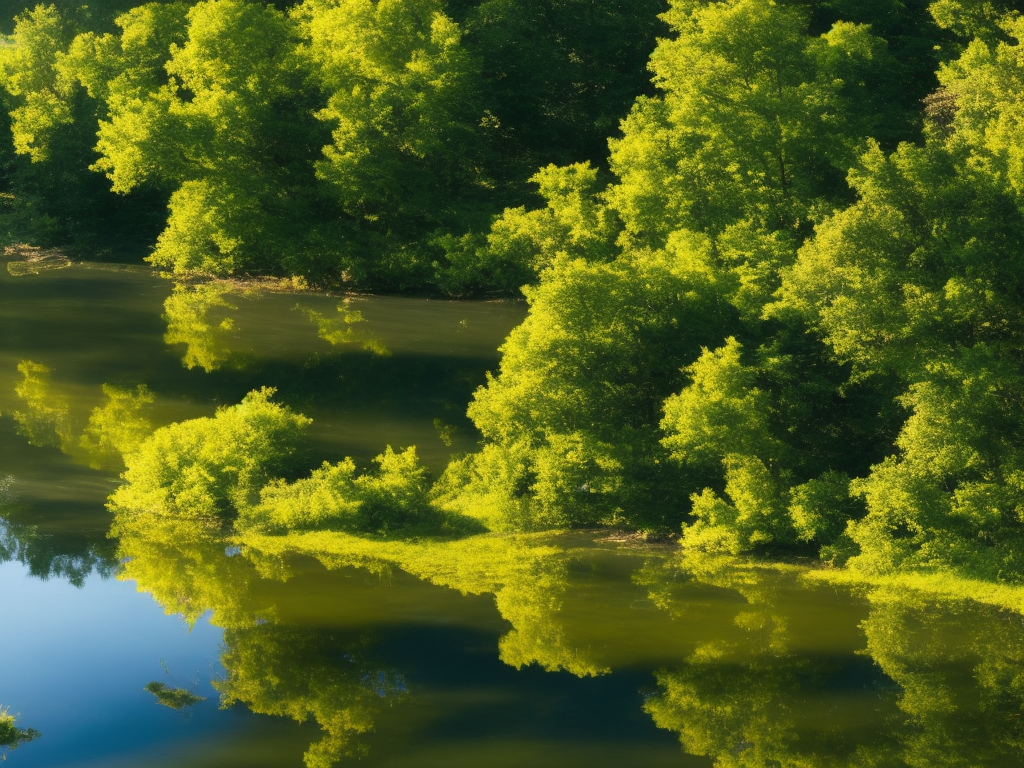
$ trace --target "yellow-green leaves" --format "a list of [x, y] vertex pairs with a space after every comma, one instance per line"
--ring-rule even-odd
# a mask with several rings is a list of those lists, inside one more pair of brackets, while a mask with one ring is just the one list
[[162, 514], [191, 518], [205, 518], [227, 516], [247, 506], [261, 487], [283, 469], [309, 419], [270, 401], [274, 390], [264, 389], [249, 393], [240, 404], [219, 410], [215, 416], [176, 423], [158, 430], [126, 459], [125, 484], [111, 495], [108, 505], [117, 515]]
[[184, 6], [169, 6], [159, 12], [144, 7], [119, 18], [124, 31], [114, 47], [118, 75], [107, 82], [109, 119], [101, 122], [97, 149], [102, 155], [93, 168], [108, 174], [115, 192], [128, 192], [144, 184], [172, 190], [167, 226], [157, 242], [150, 261], [178, 273], [227, 274], [264, 262], [275, 246], [266, 230], [266, 211], [285, 191], [275, 179], [285, 170], [265, 161], [268, 151], [287, 158], [287, 148], [274, 149], [268, 136], [281, 118], [282, 103], [293, 97], [302, 74], [293, 54], [298, 41], [285, 17], [273, 8], [239, 0], [210, 0], [192, 6], [184, 17]]
[[325, 463], [308, 477], [289, 483], [278, 480], [261, 489], [259, 502], [242, 509], [235, 526], [242, 531], [261, 533], [279, 533], [309, 531], [347, 531], [357, 533], [412, 536], [451, 533], [455, 530], [440, 512], [431, 505], [426, 469], [419, 463], [414, 446], [398, 454], [389, 445], [383, 453], [375, 458], [376, 470], [357, 474], [355, 465], [350, 458], [334, 464]]
[[660, 425], [667, 435], [662, 441], [677, 460], [699, 464], [717, 464], [731, 454], [755, 454], [767, 458], [778, 452], [778, 445], [770, 435], [767, 421], [769, 402], [763, 393], [754, 386], [755, 370], [744, 366], [740, 360], [741, 345], [733, 338], [728, 338], [724, 347], [712, 351], [705, 348], [697, 361], [686, 369], [693, 383], [665, 401], [665, 416]]
[[170, 215], [166, 227], [159, 237], [150, 259], [155, 265], [169, 267], [177, 274], [229, 275], [246, 263], [245, 245], [260, 239], [260, 212], [255, 200], [246, 194], [247, 190], [235, 188], [219, 180], [202, 179], [185, 181], [172, 195], [169, 204]]
[[721, 465], [724, 484], [724, 499], [709, 487], [691, 496], [694, 521], [683, 528], [683, 546], [693, 550], [736, 554], [758, 548], [794, 545], [796, 539], [830, 541], [842, 530], [843, 517], [837, 532], [830, 514], [819, 507], [821, 496], [838, 484], [840, 489], [827, 498], [830, 503], [840, 498], [837, 514], [847, 513], [849, 505], [842, 502], [846, 495], [839, 473], [827, 472], [824, 477], [791, 490], [795, 453], [775, 433], [772, 423], [774, 406], [768, 394], [757, 387], [758, 368], [744, 365], [740, 357], [742, 346], [731, 337], [717, 350], [704, 349], [699, 359], [685, 370], [692, 382], [679, 393], [666, 399], [661, 427], [666, 434], [662, 441], [675, 461], [712, 470]]
[[[734, 318], [730, 308], [720, 297], [706, 242], [698, 237], [678, 237], [670, 250], [624, 256], [607, 264], [559, 259], [544, 273], [540, 287], [530, 290], [531, 313], [505, 344], [500, 374], [477, 392], [468, 412], [490, 444], [462, 469], [470, 474], [460, 495], [480, 500], [480, 515], [498, 526], [526, 529], [580, 524], [610, 523], [644, 514], [644, 499], [659, 498], [652, 522], [671, 515], [682, 497], [664, 498], [675, 476], [658, 441], [657, 416], [662, 399], [678, 387], [680, 362], [688, 362]], [[473, 503], [458, 507], [470, 515]]]
[[58, 68], [57, 64], [72, 35], [70, 27], [61, 17], [55, 6], [41, 4], [17, 17], [11, 45], [0, 48], [0, 75], [4, 87], [17, 101], [11, 113], [11, 125], [16, 152], [30, 155], [34, 162], [47, 160], [51, 134], [61, 126], [70, 125], [74, 119], [71, 101], [76, 83]]
[[807, 22], [800, 11], [765, 0], [730, 0], [718, 3], [677, 5], [667, 17], [679, 34], [674, 40], [661, 41], [651, 60], [656, 82], [665, 93], [660, 99], [640, 99], [623, 125], [624, 138], [612, 141], [611, 165], [622, 181], [609, 189], [608, 199], [623, 219], [630, 242], [659, 245], [678, 226], [716, 234], [735, 222], [748, 219], [771, 231], [793, 228], [833, 206], [857, 144], [866, 137], [853, 105], [863, 83], [843, 82], [860, 64], [874, 58], [881, 44], [862, 26], [840, 23], [821, 39], [806, 33]]
[[1023, 501], [1017, 479], [1023, 463], [1019, 446], [1024, 430], [1017, 404], [1024, 389], [1019, 361], [1022, 283], [1019, 264], [1024, 235], [1010, 147], [992, 143], [1011, 122], [1018, 96], [994, 87], [994, 74], [1012, 75], [1011, 47], [1000, 48], [998, 53], [977, 42], [942, 77], [956, 98], [957, 112], [947, 132], [932, 131], [925, 147], [902, 146], [888, 157], [874, 146], [850, 176], [860, 201], [819, 225], [815, 239], [803, 247], [793, 268], [785, 273], [779, 301], [768, 312], [781, 317], [787, 309], [801, 313], [840, 359], [853, 364], [856, 377], [891, 377], [907, 389], [899, 401], [908, 411], [891, 454], [850, 486], [866, 502], [867, 516], [851, 524], [847, 532], [860, 551], [849, 561], [852, 568], [874, 574], [917, 568], [943, 568], [982, 578], [1019, 579], [1021, 542], [1018, 524]]
[[508, 209], [494, 222], [488, 235], [484, 259], [506, 261], [522, 266], [524, 271], [539, 272], [559, 259], [583, 258], [596, 261], [609, 260], [613, 255], [613, 243], [619, 227], [614, 215], [599, 199], [598, 174], [589, 164], [581, 163], [565, 167], [547, 166], [532, 177], [546, 203], [543, 209], [527, 211], [525, 207]]
[[272, 482], [261, 490], [259, 504], [244, 508], [236, 524], [242, 530], [281, 532], [287, 531], [342, 529], [354, 519], [362, 503], [353, 492], [355, 466], [350, 458], [333, 465], [326, 463], [307, 478], [288, 484], [283, 481]]
[[[993, 3], [989, 0], [935, 0], [928, 5], [928, 11], [939, 26], [967, 39], [978, 38], [990, 40], [1000, 37], [1000, 22], [1005, 19], [1001, 7], [1007, 4], [1000, 2]], [[1015, 11], [1011, 13], [1015, 17], [1019, 14]]]
[[317, 163], [317, 175], [330, 186], [345, 211], [354, 217], [392, 222], [402, 211], [420, 217], [428, 210], [427, 199], [447, 199], [456, 185], [474, 174], [466, 163], [471, 161], [474, 128], [480, 117], [473, 115], [475, 65], [461, 45], [461, 29], [443, 13], [438, 0], [308, 0], [292, 12], [304, 41], [300, 53], [328, 99], [316, 116], [331, 127], [333, 142], [323, 147], [324, 159]]
[[165, 66], [170, 56], [170, 47], [184, 41], [188, 3], [161, 3], [153, 2], [138, 6], [117, 17], [114, 22], [121, 30], [120, 35], [87, 33], [80, 34], [72, 41], [66, 54], [60, 56], [60, 67], [67, 77], [77, 79], [86, 89], [91, 98], [104, 100], [111, 111], [116, 111], [120, 103], [134, 99], [144, 99], [168, 81]]
[[953, 147], [966, 147], [975, 163], [984, 167], [988, 174], [1013, 190], [1020, 200], [1024, 195], [1024, 95], [1024, 49], [1019, 41], [1024, 37], [1024, 18], [1007, 18], [1001, 25], [1011, 41], [987, 43], [977, 40], [970, 44], [959, 59], [943, 67], [939, 73], [940, 82], [953, 102], [955, 112], [948, 141]]
[[778, 547], [793, 543], [794, 536], [791, 523], [786, 513], [785, 490], [760, 458], [751, 455], [731, 454], [725, 460], [725, 501], [709, 488], [692, 496], [694, 522], [684, 525], [681, 544], [686, 548], [697, 552], [738, 554], [760, 547]]

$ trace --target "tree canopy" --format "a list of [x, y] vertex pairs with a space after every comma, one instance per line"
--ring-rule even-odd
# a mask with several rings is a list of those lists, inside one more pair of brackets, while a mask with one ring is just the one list
[[[138, 233], [156, 221], [148, 261], [179, 276], [278, 274], [322, 286], [473, 295], [524, 291], [530, 314], [502, 346], [502, 360], [468, 408], [483, 440], [431, 486], [411, 449], [381, 452], [377, 468], [360, 473], [351, 461], [323, 465], [305, 478], [271, 466], [295, 441], [306, 421], [257, 393], [213, 418], [157, 430], [133, 452], [126, 447], [149, 431], [146, 390], [109, 390], [78, 448], [127, 457], [127, 482], [110, 502], [117, 509], [166, 505], [185, 515], [219, 515], [255, 532], [325, 528], [375, 536], [607, 525], [680, 531], [689, 551], [809, 553], [873, 576], [930, 568], [1014, 583], [1024, 578], [1024, 490], [1021, 254], [1024, 250], [1024, 24], [1019, 3], [990, 0], [676, 0], [625, 5], [608, 0], [317, 0], [269, 5], [243, 0], [205, 0], [197, 3], [150, 3], [102, 17], [41, 5], [20, 14], [0, 55], [0, 80], [13, 141], [6, 156], [6, 223], [13, 237], [32, 221], [36, 238], [88, 243], [87, 214], [106, 205], [95, 184], [103, 180], [121, 201], [96, 221], [138, 214]], [[211, 370], [230, 362], [227, 290], [214, 283], [178, 287], [167, 303], [168, 343], [187, 343], [186, 365]], [[17, 420], [33, 441], [72, 448], [61, 399], [48, 397], [46, 370], [26, 363]], [[309, 314], [323, 338], [386, 355], [387, 349], [357, 331], [358, 315], [341, 305], [339, 318]]]

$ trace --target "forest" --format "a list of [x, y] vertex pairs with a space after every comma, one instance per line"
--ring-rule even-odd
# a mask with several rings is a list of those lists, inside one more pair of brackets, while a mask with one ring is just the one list
[[[337, 542], [460, 539], [476, 534], [603, 527], [675, 536], [688, 554], [811, 560], [867, 580], [922, 576], [1024, 587], [1024, 48], [1024, 3], [991, 0], [305, 0], [299, 4], [206, 0], [92, 8], [40, 5], [20, 13], [0, 52], [0, 85], [12, 141], [3, 148], [0, 237], [64, 250], [75, 258], [145, 261], [184, 283], [178, 299], [223, 279], [273, 275], [324, 290], [471, 297], [526, 297], [530, 311], [501, 347], [501, 363], [468, 404], [480, 443], [432, 479], [412, 447], [385, 447], [369, 469], [349, 459], [313, 468], [302, 446], [309, 419], [262, 388], [211, 416], [156, 427], [146, 418], [147, 392], [111, 387], [84, 434], [61, 439], [123, 457], [123, 483], [108, 499], [121, 536], [154, 517], [214, 521], [250, 541], [333, 534]], [[25, 362], [20, 394], [26, 403], [46, 389], [46, 366]]]

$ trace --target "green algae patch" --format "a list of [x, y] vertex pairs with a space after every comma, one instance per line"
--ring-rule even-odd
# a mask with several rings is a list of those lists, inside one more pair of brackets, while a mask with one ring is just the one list
[[544, 562], [554, 560], [564, 553], [563, 549], [545, 543], [553, 534], [492, 535], [486, 534], [454, 540], [389, 540], [373, 539], [336, 531], [290, 533], [282, 536], [246, 535], [238, 540], [242, 545], [268, 555], [302, 554], [312, 556], [328, 568], [355, 567], [373, 570], [394, 566], [413, 575], [439, 585], [456, 589], [465, 594], [479, 594], [493, 592]]
[[612, 671], [569, 643], [558, 619], [568, 582], [568, 563], [574, 550], [548, 543], [560, 532], [510, 535], [484, 534], [453, 540], [385, 540], [365, 538], [337, 531], [296, 533], [279, 536], [248, 534], [235, 540], [247, 550], [247, 556], [278, 557], [294, 554], [311, 556], [330, 569], [354, 566], [374, 572], [385, 572], [392, 566], [433, 584], [474, 595], [493, 594], [497, 610], [513, 627], [499, 640], [499, 658], [516, 669], [535, 663], [548, 671], [563, 670], [580, 677], [595, 676]]
[[1004, 584], [962, 577], [947, 573], [933, 572], [906, 573], [872, 576], [841, 569], [808, 569], [801, 577], [810, 581], [830, 583], [853, 589], [865, 589], [870, 599], [878, 592], [901, 591], [911, 591], [951, 600], [971, 601], [1024, 614], [1024, 585]]

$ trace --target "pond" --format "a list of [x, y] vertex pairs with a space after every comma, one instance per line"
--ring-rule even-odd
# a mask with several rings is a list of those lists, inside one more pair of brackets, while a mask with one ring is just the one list
[[673, 545], [643, 544], [609, 532], [477, 537], [446, 543], [364, 542], [352, 536], [282, 548], [269, 536], [240, 543], [204, 526], [173, 520], [113, 536], [105, 499], [118, 486], [121, 466], [93, 429], [103, 412], [130, 428], [130, 413], [103, 409], [113, 402], [146, 403], [153, 427], [213, 413], [262, 385], [276, 388], [275, 399], [312, 418], [307, 466], [351, 456], [362, 467], [385, 448], [413, 446], [435, 474], [454, 454], [472, 449], [477, 436], [463, 414], [473, 391], [498, 364], [497, 346], [526, 313], [522, 303], [323, 296], [238, 285], [173, 286], [146, 270], [78, 266], [0, 279], [0, 681], [0, 751], [12, 766], [534, 766], [913, 767], [1024, 766], [1024, 617], [986, 606], [883, 590], [852, 590], [810, 578], [804, 568], [683, 560]]

